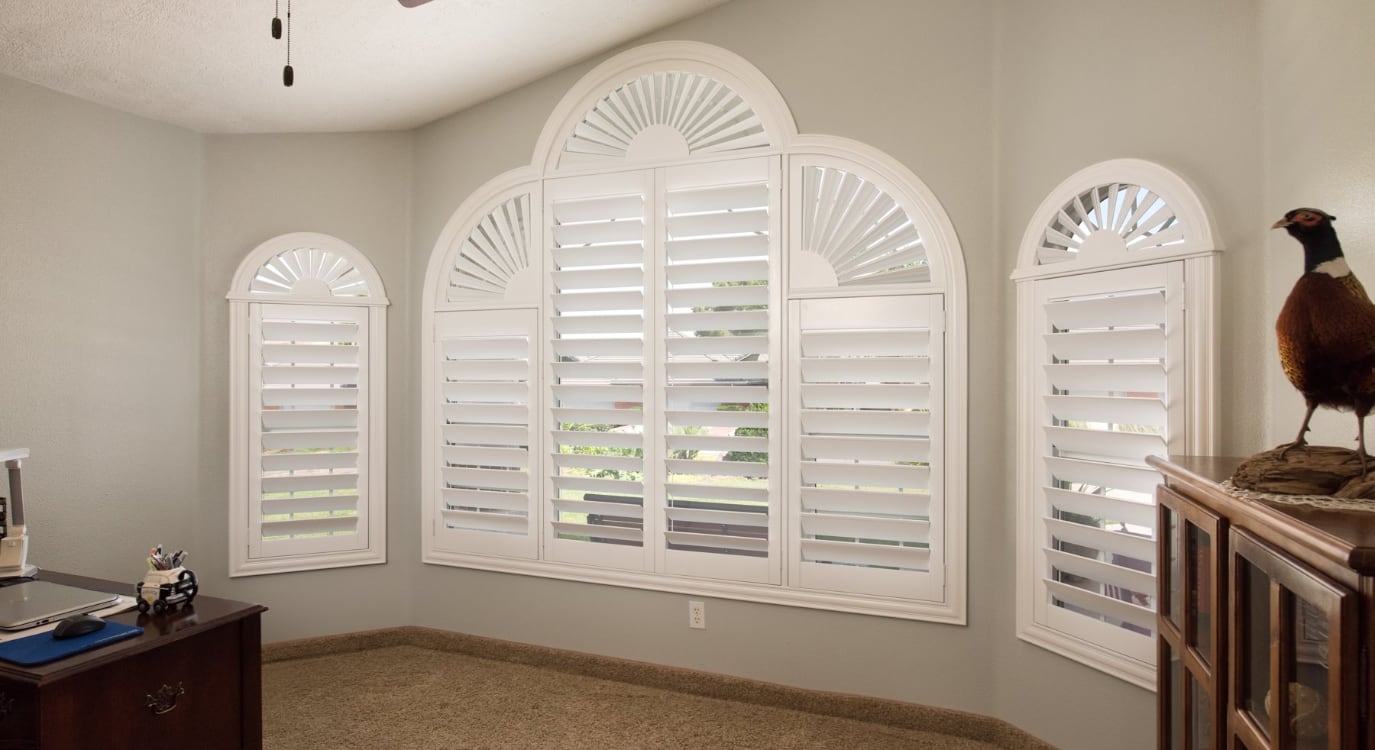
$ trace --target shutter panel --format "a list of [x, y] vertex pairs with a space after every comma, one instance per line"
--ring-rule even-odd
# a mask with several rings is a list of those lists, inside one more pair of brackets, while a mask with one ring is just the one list
[[1177, 263], [1035, 281], [1038, 339], [1035, 343], [1039, 462], [1037, 469], [1040, 577], [1036, 603], [1040, 620], [1059, 631], [1091, 640], [1144, 663], [1153, 663], [1156, 581], [1154, 489], [1159, 476], [1144, 463], [1148, 455], [1168, 455], [1183, 395], [1182, 267]]
[[368, 361], [368, 313], [367, 308], [265, 304], [250, 306], [250, 403], [256, 407], [249, 438], [257, 453], [257, 461], [250, 461], [249, 484], [251, 490], [249, 558], [261, 558], [366, 549], [368, 545], [367, 465], [358, 458], [367, 454], [368, 392], [366, 368], [361, 366]]
[[651, 172], [552, 181], [546, 189], [550, 258], [548, 319], [550, 330], [549, 422], [551, 439], [546, 540], [547, 558], [553, 560], [638, 569], [646, 567], [649, 548], [644, 543], [645, 454], [646, 396], [646, 292]]
[[773, 264], [777, 217], [776, 159], [756, 159], [697, 167], [665, 169], [662, 358], [664, 365], [664, 450], [663, 543], [666, 572], [775, 583], [782, 579], [776, 541], [777, 516], [771, 474], [775, 440], [773, 397], [775, 357]]
[[941, 440], [942, 412], [943, 301], [940, 294], [793, 301], [792, 386], [796, 440], [793, 446], [793, 496], [797, 501], [794, 525], [799, 550], [792, 561], [798, 585], [804, 588], [932, 600], [943, 596], [943, 512]]
[[434, 534], [437, 549], [535, 558], [539, 542], [532, 521], [536, 514], [537, 483], [532, 465], [532, 444], [539, 444], [534, 426], [538, 312], [533, 309], [440, 312], [435, 319], [436, 382], [440, 416], [437, 464], [440, 472]]

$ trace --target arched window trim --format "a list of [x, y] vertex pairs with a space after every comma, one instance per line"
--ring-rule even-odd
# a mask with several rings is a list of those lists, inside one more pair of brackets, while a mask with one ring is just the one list
[[[424, 561], [664, 590], [676, 590], [779, 603], [963, 624], [966, 616], [967, 430], [967, 384], [966, 279], [962, 252], [952, 225], [933, 192], [910, 170], [875, 148], [841, 137], [798, 134], [782, 96], [758, 70], [742, 58], [719, 48], [692, 42], [666, 42], [639, 47], [607, 60], [581, 79], [556, 107], [536, 145], [531, 164], [500, 175], [473, 192], [456, 210], [441, 233], [427, 267], [423, 292], [426, 329], [422, 345], [422, 403], [433, 404], [437, 396], [435, 316], [464, 310], [537, 309], [540, 300], [526, 298], [483, 301], [450, 301], [446, 296], [449, 270], [469, 232], [494, 207], [520, 193], [529, 193], [531, 206], [544, 206], [543, 189], [548, 180], [774, 155], [782, 157], [785, 180], [794, 161], [820, 156], [844, 160], [877, 179], [903, 207], [920, 231], [931, 258], [932, 274], [930, 282], [846, 288], [847, 297], [876, 297], [915, 293], [944, 295], [945, 431], [943, 438], [945, 486], [943, 600], [933, 605], [802, 591], [785, 591], [774, 595], [724, 582], [679, 580], [614, 571], [593, 572], [590, 577], [537, 560], [503, 559], [436, 549], [431, 534], [435, 523], [436, 425], [422, 426], [422, 480]], [[668, 70], [700, 73], [718, 79], [750, 103], [769, 137], [767, 145], [731, 153], [661, 159], [619, 160], [560, 165], [564, 144], [588, 108], [625, 82], [645, 74]], [[803, 289], [787, 295], [796, 300], [833, 295], [837, 292]], [[544, 221], [539, 209], [535, 209], [533, 221]]]

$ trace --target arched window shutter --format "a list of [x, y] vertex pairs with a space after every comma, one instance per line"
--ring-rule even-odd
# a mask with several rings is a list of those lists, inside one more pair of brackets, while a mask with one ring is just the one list
[[1146, 687], [1154, 686], [1156, 582], [1154, 491], [1160, 477], [1144, 463], [1147, 456], [1186, 452], [1210, 454], [1214, 447], [1214, 330], [1217, 305], [1213, 283], [1217, 247], [1200, 201], [1183, 180], [1158, 165], [1138, 160], [1118, 160], [1090, 167], [1070, 178], [1045, 200], [1024, 235], [1018, 272], [1019, 472], [1019, 632], [1022, 637]]
[[[425, 562], [954, 623], [964, 622], [964, 393], [961, 379], [945, 377], [965, 364], [963, 269], [957, 239], [939, 204], [909, 171], [861, 143], [797, 134], [782, 97], [754, 66], [722, 49], [672, 41], [628, 50], [594, 69], [563, 99], [541, 134], [531, 165], [500, 176], [458, 208], [437, 244], [426, 279], [425, 399], [434, 409], [423, 442]], [[500, 339], [504, 355], [471, 353]]]
[[231, 504], [232, 508], [231, 575], [242, 575], [383, 562], [385, 556], [385, 301], [379, 276], [359, 251], [331, 236], [299, 233], [271, 239], [245, 258], [231, 290]]

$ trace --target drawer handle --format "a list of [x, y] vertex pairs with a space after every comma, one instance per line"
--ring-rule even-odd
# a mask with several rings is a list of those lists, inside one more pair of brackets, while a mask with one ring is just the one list
[[180, 681], [175, 688], [164, 683], [155, 694], [146, 695], [146, 706], [156, 715], [162, 715], [170, 712], [176, 708], [178, 697], [185, 694], [185, 688]]

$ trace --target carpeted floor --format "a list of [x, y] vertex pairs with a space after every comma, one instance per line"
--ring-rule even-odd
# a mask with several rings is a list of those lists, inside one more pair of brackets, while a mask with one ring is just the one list
[[1004, 723], [980, 716], [893, 702], [801, 690], [740, 679], [416, 628], [265, 645], [263, 675], [264, 747], [268, 750], [303, 750], [353, 748], [537, 748], [555, 750], [635, 748], [806, 748], [846, 750], [990, 750], [996, 748], [1054, 749]]

